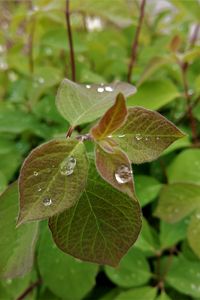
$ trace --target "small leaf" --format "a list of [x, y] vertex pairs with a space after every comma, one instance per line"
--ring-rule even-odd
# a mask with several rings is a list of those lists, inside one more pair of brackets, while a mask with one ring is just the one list
[[97, 172], [93, 161], [91, 159], [87, 186], [81, 197], [74, 207], [54, 217], [50, 218], [49, 225], [55, 242], [59, 248], [65, 252], [83, 260], [116, 266], [122, 257], [128, 250], [136, 240], [140, 231], [141, 221], [140, 208], [138, 202], [134, 201], [129, 197], [113, 188], [102, 179]]
[[0, 230], [1, 234], [0, 245], [0, 278], [14, 278], [18, 276], [22, 276], [30, 271], [33, 263], [35, 242], [36, 242], [38, 229], [38, 223], [22, 225], [21, 228], [16, 229], [16, 220], [18, 208], [18, 190], [17, 183], [13, 183], [0, 197]]
[[200, 186], [192, 184], [184, 183], [176, 183], [167, 185], [162, 188], [161, 192], [158, 206], [154, 214], [167, 222], [171, 222], [171, 223], [179, 221], [192, 212], [200, 205]]
[[104, 151], [99, 145], [96, 145], [96, 166], [98, 171], [101, 176], [101, 177], [118, 190], [127, 194], [131, 197], [137, 201], [136, 198], [134, 191], [134, 187], [132, 173], [132, 169], [131, 164], [128, 158], [125, 153], [121, 150], [117, 148], [113, 148], [113, 152], [109, 153]]
[[160, 114], [156, 112], [145, 109], [141, 107], [128, 108], [128, 116], [126, 121], [124, 125], [114, 132], [112, 136], [113, 140], [127, 153], [130, 160], [134, 163], [141, 163], [154, 160], [160, 155], [162, 151], [179, 138], [183, 137], [184, 135], [178, 128]]
[[126, 97], [136, 92], [136, 88], [130, 84], [121, 82], [102, 85], [93, 84], [91, 85], [84, 85], [75, 83], [67, 79], [64, 79], [61, 84], [59, 88], [56, 100], [57, 107], [59, 111], [64, 118], [69, 121], [72, 126], [74, 126], [93, 121], [104, 114], [113, 104], [116, 97], [120, 92]]
[[148, 109], [157, 110], [175, 99], [180, 96], [180, 93], [175, 85], [170, 80], [166, 79], [162, 80], [156, 80], [148, 81], [144, 82], [140, 87], [139, 85], [138, 91], [134, 96], [130, 97], [127, 101], [127, 105], [130, 106], [140, 106], [144, 107]]
[[151, 275], [149, 265], [142, 251], [136, 248], [131, 248], [125, 256], [124, 256], [119, 265], [116, 269], [106, 266], [105, 270], [108, 277], [111, 281], [121, 287], [128, 288], [142, 285], [148, 282], [151, 277]]
[[178, 155], [177, 155], [170, 165], [167, 170], [168, 179], [170, 183], [181, 182], [185, 182], [197, 184], [200, 184], [200, 149], [188, 149], [183, 151]]
[[40, 273], [43, 279], [44, 285], [48, 287], [54, 294], [58, 296], [62, 299], [66, 299], [66, 295], [70, 295], [70, 299], [83, 299], [87, 294], [91, 290], [95, 284], [95, 277], [97, 273], [98, 269], [96, 265], [83, 262], [75, 259], [69, 255], [67, 255], [58, 249], [52, 240], [49, 232], [45, 231], [40, 242], [38, 257], [38, 261]]
[[184, 294], [189, 295], [195, 297], [200, 297], [200, 280], [199, 282], [200, 274], [200, 262], [198, 261], [193, 262], [186, 259], [182, 256], [177, 257], [179, 258], [174, 257], [173, 260], [172, 265], [169, 270], [166, 277], [167, 283], [175, 289]]
[[[200, 238], [199, 240], [200, 232], [200, 202], [199, 205], [198, 209], [191, 218], [190, 223], [188, 229], [187, 235], [190, 246], [196, 255], [200, 258]], [[199, 192], [200, 194], [200, 189]]]
[[99, 140], [103, 139], [108, 136], [114, 131], [120, 127], [124, 122], [127, 115], [127, 110], [124, 96], [120, 93], [119, 95], [118, 93], [116, 100], [114, 104], [104, 115], [100, 120], [96, 126], [91, 129], [91, 134], [95, 140]]
[[33, 150], [25, 161], [22, 167], [19, 180], [20, 202], [20, 213], [18, 223], [20, 224], [27, 221], [36, 220], [47, 218], [72, 206], [73, 206], [80, 197], [87, 181], [88, 165], [88, 161], [83, 143], [72, 139], [62, 139], [58, 140], [53, 140], [44, 144]]

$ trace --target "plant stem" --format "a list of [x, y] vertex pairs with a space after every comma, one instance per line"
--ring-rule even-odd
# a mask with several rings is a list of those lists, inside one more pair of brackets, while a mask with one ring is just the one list
[[197, 40], [200, 28], [200, 23], [198, 23], [195, 28], [194, 31], [193, 36], [191, 38], [190, 43], [190, 47], [188, 48], [192, 49], [195, 45], [196, 41]]
[[74, 127], [70, 126], [66, 134], [66, 138], [70, 137], [71, 136], [74, 129]]
[[39, 279], [33, 283], [15, 300], [21, 300], [25, 299], [28, 295], [29, 294], [33, 291], [33, 289], [40, 285], [42, 283], [42, 279], [41, 278]]
[[130, 82], [131, 82], [131, 77], [132, 73], [137, 57], [137, 51], [139, 39], [140, 34], [144, 17], [145, 9], [146, 0], [142, 0], [140, 8], [140, 14], [137, 27], [136, 30], [135, 36], [132, 45], [131, 57], [130, 62], [128, 68], [128, 72], [127, 81]]
[[72, 80], [75, 81], [76, 81], [76, 75], [75, 60], [73, 44], [72, 34], [70, 20], [70, 13], [69, 4], [70, 0], [66, 0], [66, 18], [67, 32], [69, 44], [70, 54], [71, 71]]

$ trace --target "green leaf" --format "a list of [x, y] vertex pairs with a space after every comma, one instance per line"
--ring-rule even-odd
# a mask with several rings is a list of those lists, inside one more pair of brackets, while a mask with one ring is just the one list
[[148, 110], [141, 107], [128, 108], [128, 116], [125, 124], [113, 133], [112, 138], [128, 155], [129, 159], [134, 163], [141, 163], [154, 160], [160, 155], [162, 151], [179, 138], [183, 137], [184, 135], [179, 129], [164, 117], [158, 113], [153, 111]]
[[17, 183], [14, 183], [1, 195], [0, 200], [0, 232], [2, 233], [0, 241], [0, 250], [1, 254], [0, 259], [0, 278], [13, 278], [18, 276], [22, 276], [30, 270], [32, 266], [33, 260], [35, 243], [37, 238], [38, 225], [37, 223], [24, 225], [20, 228], [16, 229], [16, 219], [18, 211], [18, 192]]
[[148, 81], [144, 83], [138, 88], [138, 92], [127, 101], [129, 107], [130, 106], [139, 106], [137, 105], [144, 107], [148, 109], [157, 110], [165, 105], [169, 103], [180, 95], [180, 94], [176, 87], [172, 82], [167, 79], [163, 80]]
[[142, 223], [142, 228], [139, 236], [134, 246], [140, 249], [141, 249], [146, 256], [155, 256], [160, 250], [159, 238], [157, 233], [154, 229], [154, 228], [150, 226], [145, 218], [143, 218]]
[[91, 134], [95, 140], [101, 140], [107, 137], [114, 131], [120, 127], [124, 122], [127, 115], [127, 110], [124, 96], [121, 93], [117, 95], [116, 100], [112, 107], [108, 110], [100, 120], [97, 125], [92, 128], [91, 130]]
[[142, 207], [153, 201], [158, 195], [160, 190], [162, 186], [162, 184], [154, 178], [149, 176], [142, 175], [138, 175], [136, 176], [135, 177], [135, 184], [136, 194]]
[[[190, 246], [196, 255], [200, 258], [200, 238], [199, 240], [200, 232], [200, 204], [199, 207], [197, 211], [195, 213], [191, 218], [190, 223], [188, 229], [187, 236]], [[199, 192], [200, 194], [200, 191]]]
[[94, 262], [101, 264], [107, 264], [113, 266], [117, 266], [120, 260], [136, 240], [140, 231], [141, 223], [140, 207], [138, 203], [122, 193], [113, 188], [102, 179], [98, 174], [92, 160], [91, 159], [87, 186], [81, 197], [74, 207], [66, 211], [59, 215], [50, 218], [49, 225], [56, 243], [63, 251], [83, 260]]
[[158, 300], [172, 300], [163, 290], [162, 293], [155, 299]]
[[163, 220], [171, 223], [176, 222], [182, 219], [188, 215], [196, 209], [200, 204], [200, 186], [192, 184], [184, 183], [176, 183], [167, 185], [162, 188], [158, 205], [154, 214]]
[[163, 221], [161, 221], [160, 226], [160, 237], [161, 249], [165, 249], [169, 248], [173, 246], [182, 240], [185, 239], [186, 235], [187, 228], [188, 224], [188, 219], [184, 219], [174, 224], [170, 224]]
[[118, 267], [115, 269], [107, 266], [105, 269], [107, 275], [110, 280], [117, 285], [121, 287], [128, 288], [142, 285], [146, 283], [150, 280], [151, 276], [149, 265], [144, 255], [141, 250], [138, 249], [133, 247], [128, 252], [123, 258], [120, 263]]
[[190, 15], [192, 16], [192, 20], [193, 20], [197, 19], [195, 20], [199, 21], [200, 15], [200, 6], [199, 2], [195, 0], [185, 1], [173, 0], [169, 0], [188, 17]]
[[149, 286], [147, 286], [139, 288], [133, 289], [132, 289], [122, 292], [114, 299], [117, 300], [129, 300], [133, 299], [142, 300], [154, 300], [156, 296], [157, 290], [158, 289]]
[[42, 237], [39, 248], [38, 259], [40, 273], [43, 279], [43, 283], [56, 295], [63, 299], [70, 299], [82, 299], [92, 289], [95, 284], [95, 278], [98, 269], [96, 265], [83, 262], [79, 261], [68, 255], [59, 250], [53, 242], [50, 236], [49, 232], [45, 232]]
[[186, 259], [182, 256], [177, 257], [179, 258], [174, 257], [173, 259], [173, 263], [166, 277], [167, 283], [175, 289], [184, 294], [193, 296], [194, 297], [200, 297], [200, 280], [199, 282], [200, 274], [200, 262], [197, 261], [193, 262]]
[[20, 213], [18, 223], [20, 224], [32, 220], [37, 220], [47, 218], [72, 206], [73, 206], [80, 197], [85, 187], [87, 180], [88, 166], [88, 162], [85, 150], [84, 144], [76, 140], [71, 139], [63, 139], [53, 140], [44, 144], [33, 150], [25, 161], [22, 167], [19, 180], [20, 202]]
[[0, 171], [0, 194], [4, 191], [6, 187], [8, 182], [4, 174]]
[[69, 121], [72, 126], [74, 126], [92, 121], [103, 115], [113, 104], [116, 97], [120, 92], [124, 94], [125, 97], [135, 93], [137, 88], [127, 83], [123, 83], [123, 82], [101, 85], [94, 84], [90, 85], [84, 85], [75, 83], [67, 79], [64, 79], [61, 84], [58, 91], [56, 101], [57, 107], [59, 111], [64, 118]]
[[114, 151], [109, 153], [105, 151], [98, 145], [96, 145], [96, 161], [95, 159], [97, 170], [103, 179], [113, 186], [115, 188], [122, 192], [126, 193], [129, 197], [133, 198], [133, 200], [137, 201], [134, 190], [134, 186], [132, 174], [132, 169], [131, 164], [126, 154], [121, 150], [117, 148], [112, 149]]
[[177, 156], [175, 158], [168, 168], [167, 170], [168, 178], [168, 179], [170, 183], [181, 182], [186, 182], [191, 183], [200, 184], [200, 150], [198, 149], [188, 149], [183, 151]]

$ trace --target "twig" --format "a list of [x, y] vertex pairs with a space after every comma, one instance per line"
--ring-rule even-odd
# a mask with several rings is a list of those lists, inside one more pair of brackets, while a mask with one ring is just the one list
[[140, 14], [136, 31], [132, 46], [131, 57], [128, 69], [128, 74], [127, 78], [128, 82], [131, 82], [131, 77], [132, 73], [136, 60], [137, 56], [137, 52], [139, 37], [142, 26], [143, 21], [144, 17], [145, 8], [146, 0], [142, 0], [140, 8]]
[[33, 283], [15, 300], [21, 300], [25, 299], [28, 295], [29, 294], [33, 291], [33, 289], [40, 285], [42, 283], [42, 279], [41, 278], [39, 279]]
[[75, 128], [71, 126], [71, 128], [70, 126], [66, 134], [66, 138], [72, 137], [71, 136], [74, 129]]
[[76, 75], [75, 60], [73, 44], [72, 34], [70, 20], [70, 15], [69, 4], [70, 0], [66, 0], [66, 18], [67, 32], [69, 44], [70, 52], [70, 56], [71, 70], [72, 80], [75, 81], [76, 81]]

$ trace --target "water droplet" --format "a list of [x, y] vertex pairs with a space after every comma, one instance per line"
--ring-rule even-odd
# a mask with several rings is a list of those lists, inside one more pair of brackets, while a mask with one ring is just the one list
[[40, 84], [44, 84], [45, 81], [44, 78], [40, 77], [39, 76], [38, 81]]
[[136, 140], [138, 141], [142, 139], [142, 138], [141, 134], [136, 134], [135, 137]]
[[38, 189], [38, 192], [42, 191], [42, 188], [40, 186]]
[[48, 206], [52, 205], [52, 201], [51, 198], [47, 197], [46, 196], [43, 200], [43, 204], [44, 206]]
[[92, 88], [91, 87], [91, 86], [87, 84], [86, 87], [88, 89]]
[[110, 92], [114, 91], [113, 90], [113, 88], [109, 86], [106, 86], [105, 89], [105, 91]]
[[126, 136], [124, 134], [122, 135], [118, 135], [118, 138], [122, 138]]
[[115, 178], [118, 183], [121, 184], [127, 183], [132, 180], [132, 170], [127, 166], [123, 164], [124, 165], [119, 166], [116, 171], [115, 174]]
[[98, 87], [97, 90], [97, 92], [101, 93], [104, 92], [104, 88], [102, 87]]
[[148, 139], [148, 137], [145, 137], [146, 142]]
[[67, 158], [61, 163], [60, 168], [60, 173], [63, 175], [69, 176], [70, 175], [74, 172], [74, 169], [76, 165], [76, 159], [72, 156], [71, 156]]
[[33, 174], [35, 175], [33, 176], [38, 176], [38, 172], [36, 171], [35, 170]]
[[108, 135], [108, 138], [112, 138], [112, 135]]
[[157, 136], [156, 139], [159, 140], [161, 138]]

